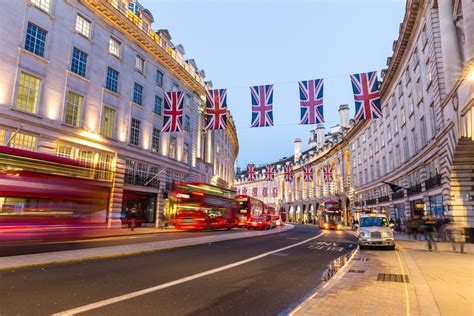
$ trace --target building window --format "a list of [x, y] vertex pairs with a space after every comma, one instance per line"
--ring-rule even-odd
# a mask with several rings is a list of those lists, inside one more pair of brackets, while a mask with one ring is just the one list
[[169, 140], [169, 157], [173, 159], [176, 159], [176, 138], [172, 136], [171, 136]]
[[6, 134], [6, 130], [2, 129], [0, 129], [0, 145], [4, 145], [5, 143]]
[[422, 29], [421, 36], [421, 42], [423, 49], [424, 50], [428, 42], [427, 32], [426, 29], [426, 25], [424, 25]]
[[411, 80], [410, 72], [410, 68], [408, 65], [405, 71], [405, 84], [408, 85], [408, 84]]
[[190, 156], [189, 151], [189, 144], [185, 143], [184, 142], [183, 151], [183, 161], [184, 163], [189, 164], [189, 160]]
[[141, 57], [137, 55], [136, 57], [135, 64], [135, 69], [140, 72], [143, 73], [144, 71], [145, 60]]
[[81, 116], [82, 111], [83, 97], [77, 94], [70, 92], [69, 92], [67, 97], [67, 101], [65, 115], [65, 123], [73, 126], [78, 127], [80, 126]]
[[419, 64], [420, 60], [419, 59], [418, 51], [417, 47], [414, 51], [413, 56], [414, 69], [416, 69], [416, 68]]
[[188, 106], [188, 108], [191, 104], [191, 98], [187, 93], [184, 98], [184, 102], [185, 106]]
[[107, 107], [104, 106], [102, 117], [101, 127], [102, 135], [108, 137], [112, 138], [114, 137], [115, 127], [115, 122], [116, 112], [114, 109]]
[[74, 47], [72, 56], [71, 71], [76, 74], [80, 76], [85, 77], [86, 75], [86, 71], [88, 54]]
[[112, 169], [113, 155], [107, 154], [99, 154], [98, 162], [97, 166], [98, 166], [97, 174], [97, 178], [101, 180], [111, 180], [111, 177], [112, 173], [110, 172]]
[[412, 132], [413, 146], [414, 150], [414, 154], [416, 154], [418, 151], [418, 147], [417, 136], [415, 127], [413, 127], [411, 131]]
[[159, 70], [157, 70], [156, 73], [156, 84], [160, 86], [161, 87], [163, 86], [163, 82], [164, 76], [163, 72], [162, 72]]
[[420, 120], [420, 124], [421, 140], [422, 146], [425, 146], [427, 141], [426, 126], [425, 118], [423, 116]]
[[130, 134], [130, 144], [137, 146], [139, 146], [140, 138], [140, 126], [141, 122], [138, 120], [134, 118], [133, 117], [131, 121]]
[[80, 148], [78, 152], [77, 160], [81, 162], [83, 162], [90, 166], [92, 166], [94, 162], [94, 153], [93, 151], [88, 149], [84, 149]]
[[57, 148], [57, 156], [66, 158], [73, 159], [73, 152], [74, 148], [72, 146], [60, 144]]
[[405, 162], [409, 160], [409, 150], [408, 141], [406, 137], [405, 136], [403, 140], [404, 154], [404, 160]]
[[10, 147], [20, 149], [32, 151], [36, 151], [37, 141], [37, 137], [35, 136], [30, 135], [22, 133], [16, 133], [10, 143]]
[[20, 110], [32, 113], [37, 113], [37, 108], [39, 92], [41, 81], [42, 80], [38, 78], [23, 72], [21, 72], [17, 97], [16, 108]]
[[155, 94], [155, 99], [153, 113], [157, 115], [161, 116], [162, 106], [162, 98], [156, 95]]
[[179, 90], [179, 86], [174, 82], [172, 84], [172, 92], [177, 92]]
[[107, 89], [113, 92], [117, 93], [118, 89], [118, 82], [119, 72], [114, 69], [110, 67], [107, 68], [106, 85], [106, 89]]
[[430, 64], [430, 60], [429, 57], [426, 61], [425, 66], [426, 77], [427, 83], [427, 88], [431, 85], [432, 81], [432, 74]]
[[109, 40], [109, 52], [113, 55], [117, 57], [120, 57], [120, 49], [121, 43], [117, 40], [112, 37]]
[[75, 29], [76, 31], [85, 37], [88, 38], [90, 37], [91, 27], [91, 22], [84, 17], [80, 14], [77, 14], [76, 18], [76, 22]]
[[143, 99], [143, 86], [137, 83], [134, 83], [133, 97], [132, 101], [135, 103], [139, 105], [142, 105]]
[[31, 3], [42, 10], [49, 13], [50, 12], [50, 8], [51, 0], [31, 0]]
[[44, 57], [45, 46], [46, 40], [47, 31], [29, 22], [27, 28], [25, 43], [25, 49], [41, 57]]
[[433, 102], [430, 106], [429, 110], [430, 112], [430, 119], [431, 125], [432, 137], [435, 137], [437, 130], [436, 124], [436, 120], [435, 107]]
[[156, 128], [153, 128], [152, 138], [152, 142], [151, 151], [155, 153], [159, 153], [160, 143], [160, 129]]
[[185, 115], [184, 129], [188, 132], [190, 132], [190, 117], [187, 115]]

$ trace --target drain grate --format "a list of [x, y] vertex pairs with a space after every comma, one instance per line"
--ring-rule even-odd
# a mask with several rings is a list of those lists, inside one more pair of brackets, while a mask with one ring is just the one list
[[395, 274], [379, 273], [377, 279], [377, 281], [388, 282], [392, 282], [409, 283], [408, 276], [406, 275], [399, 274]]
[[369, 259], [367, 258], [361, 257], [357, 257], [359, 258], [353, 258], [353, 260], [360, 261], [369, 261]]
[[347, 272], [352, 273], [365, 273], [365, 270], [355, 270], [351, 269]]

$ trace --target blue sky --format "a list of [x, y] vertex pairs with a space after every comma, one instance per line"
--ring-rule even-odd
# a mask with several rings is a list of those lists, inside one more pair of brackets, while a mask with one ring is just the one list
[[[354, 106], [349, 74], [377, 70], [380, 77], [380, 70], [386, 67], [386, 58], [392, 54], [392, 43], [398, 36], [399, 25], [402, 21], [406, 0], [243, 0], [141, 0], [142, 4], [153, 13], [155, 19], [154, 30], [164, 28], [169, 29], [174, 44], [184, 44], [187, 58], [194, 58], [199, 68], [204, 69], [208, 80], [212, 80], [214, 88], [228, 88], [228, 105], [236, 123], [240, 146], [238, 162], [243, 168], [248, 163], [262, 164], [293, 154], [293, 142], [295, 138], [302, 138], [303, 150], [307, 148], [308, 132], [315, 127], [299, 125], [299, 98], [297, 80], [324, 78], [324, 109], [326, 129], [339, 123], [338, 106], [345, 103], [349, 104], [353, 118]], [[250, 128], [251, 108], [250, 85], [274, 84], [274, 127]]]

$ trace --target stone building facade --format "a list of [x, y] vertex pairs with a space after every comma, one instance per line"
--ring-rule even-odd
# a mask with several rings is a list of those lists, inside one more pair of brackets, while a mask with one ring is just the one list
[[[229, 127], [226, 131], [205, 132], [205, 92], [212, 84], [205, 81], [205, 72], [199, 69], [193, 59], [185, 59], [184, 46], [173, 44], [168, 30], [153, 31], [154, 16], [136, 1], [124, 0], [76, 0], [72, 1], [46, 0], [26, 0], [6, 2], [1, 13], [0, 78], [0, 145], [81, 161], [94, 169], [104, 170], [104, 177], [92, 176], [108, 195], [107, 211], [110, 218], [131, 207], [138, 207], [146, 223], [157, 226], [157, 215], [167, 207], [167, 197], [175, 181], [199, 181], [232, 187], [234, 163], [238, 153], [238, 139], [232, 117], [228, 115]], [[184, 91], [184, 103], [183, 132], [162, 133], [164, 100], [164, 94], [170, 91]]]

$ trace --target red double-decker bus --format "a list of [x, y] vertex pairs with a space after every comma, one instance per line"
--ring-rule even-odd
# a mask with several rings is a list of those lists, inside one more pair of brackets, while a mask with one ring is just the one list
[[327, 229], [333, 229], [337, 230], [342, 228], [342, 217], [341, 202], [331, 200], [324, 202], [323, 207], [319, 212], [318, 220], [320, 228]]
[[238, 227], [245, 227], [247, 222], [250, 218], [260, 216], [265, 213], [265, 205], [262, 201], [250, 196], [246, 195], [238, 195], [236, 198], [239, 204], [239, 212], [237, 216], [238, 218]]
[[177, 199], [177, 204], [176, 215], [174, 219], [174, 223], [177, 229], [188, 230], [227, 229], [231, 229], [237, 225], [237, 218], [236, 216], [239, 211], [239, 206], [235, 198], [235, 191], [199, 182], [193, 182], [189, 183], [177, 183], [171, 195]]

